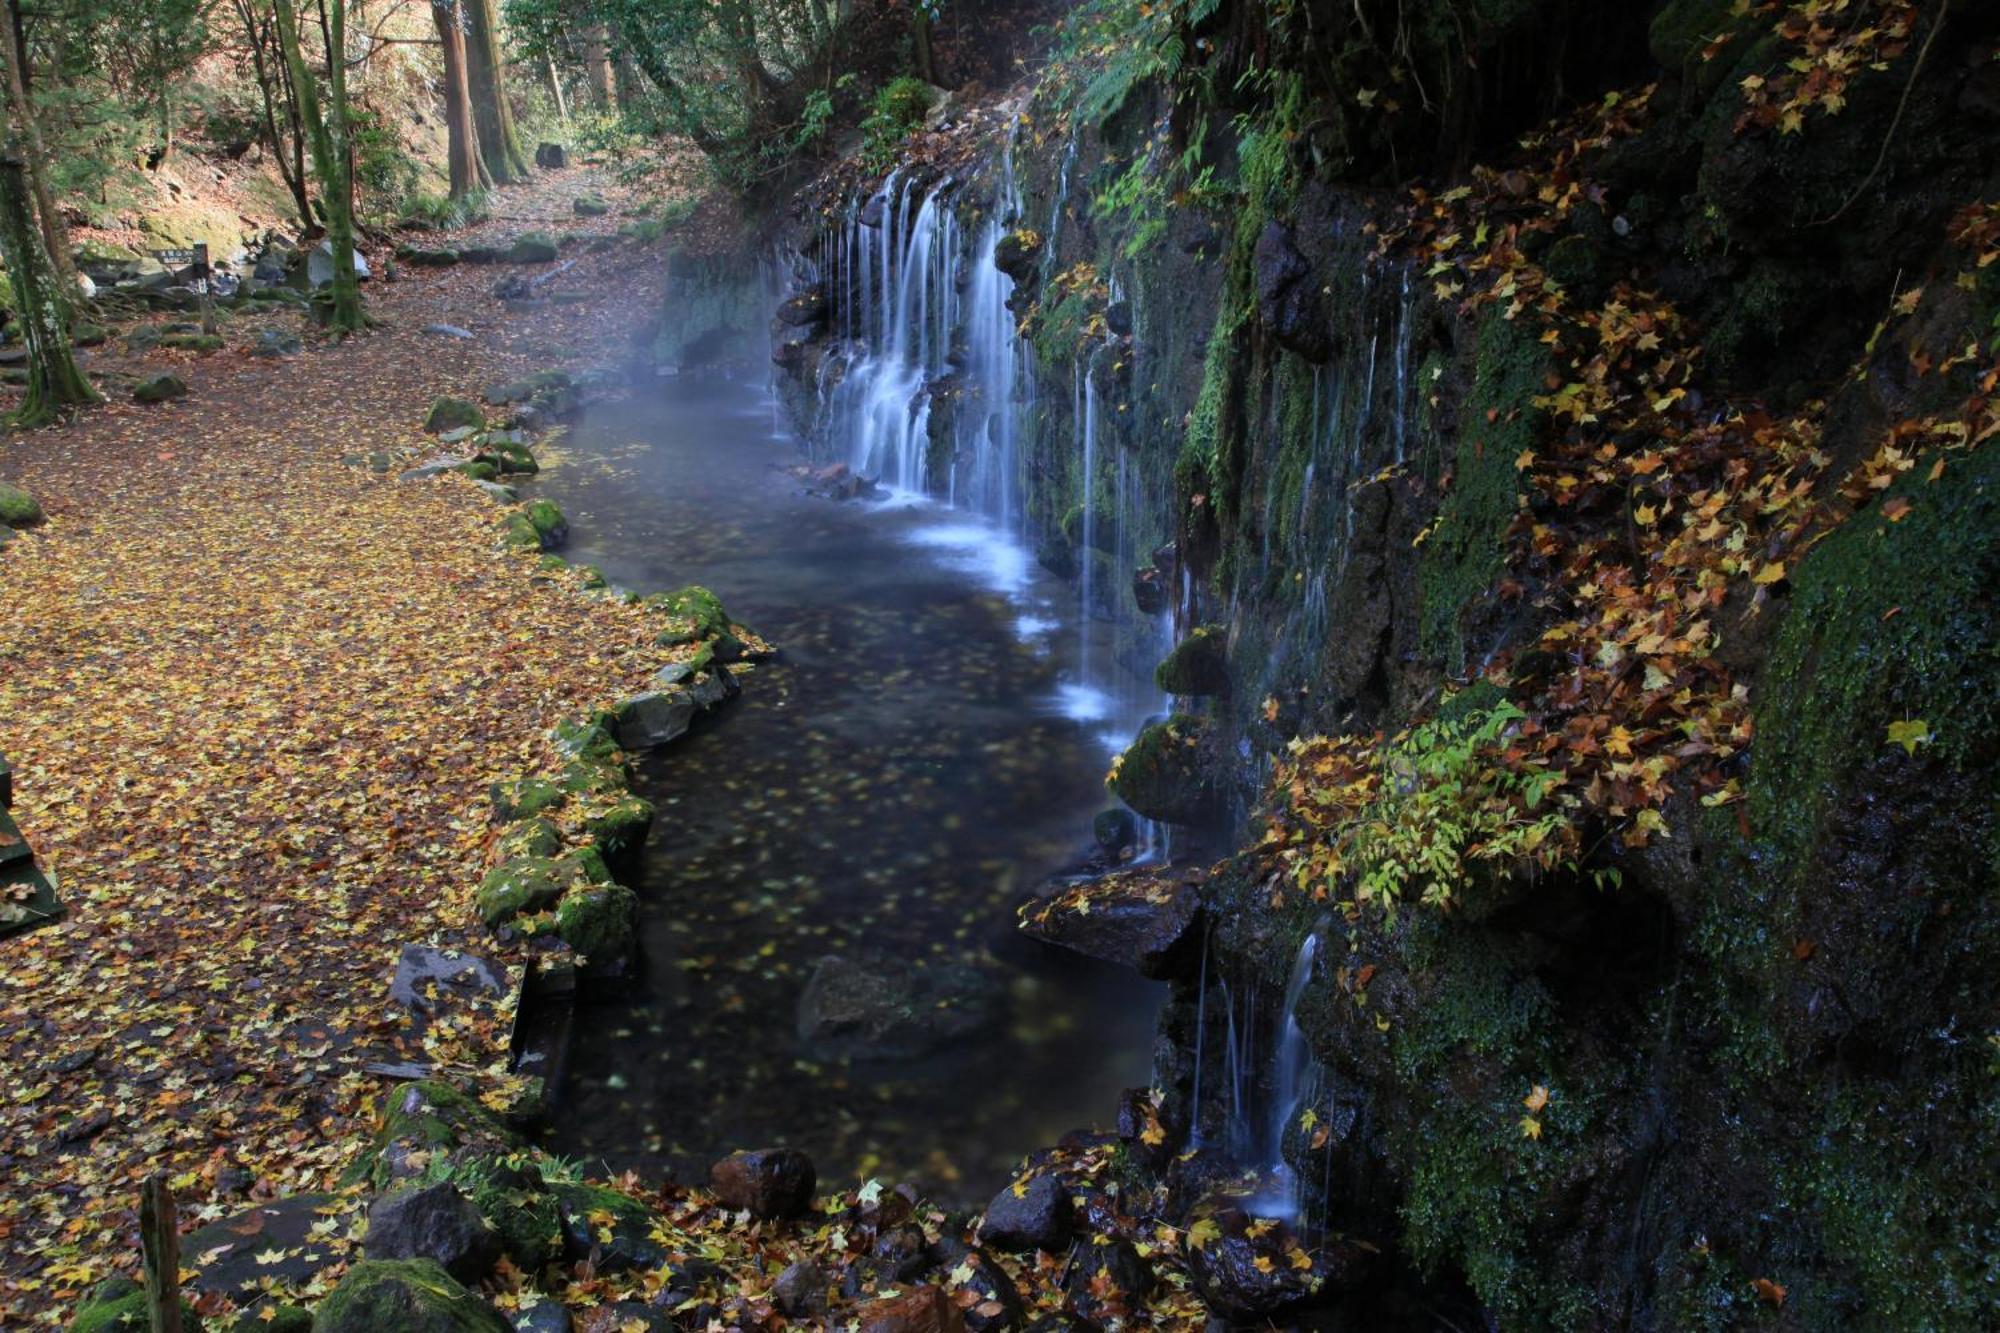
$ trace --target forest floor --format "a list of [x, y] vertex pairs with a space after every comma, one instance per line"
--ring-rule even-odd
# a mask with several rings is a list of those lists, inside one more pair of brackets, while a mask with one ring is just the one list
[[[232, 319], [223, 353], [95, 354], [112, 400], [62, 426], [0, 441], [0, 476], [38, 496], [49, 520], [0, 554], [0, 742], [17, 769], [17, 819], [68, 903], [69, 919], [0, 946], [0, 1326], [58, 1318], [92, 1282], [135, 1261], [134, 1214], [142, 1178], [167, 1169], [199, 1219], [220, 1216], [231, 1187], [261, 1198], [325, 1185], [367, 1141], [382, 1085], [359, 1072], [371, 1037], [395, 1021], [388, 985], [405, 942], [472, 943], [488, 784], [543, 765], [549, 726], [638, 688], [663, 656], [641, 611], [583, 597], [495, 543], [497, 508], [462, 476], [410, 484], [341, 462], [354, 454], [427, 450], [419, 427], [430, 400], [546, 368], [574, 368], [599, 345], [623, 354], [628, 330], [659, 306], [665, 250], [625, 241], [584, 257], [549, 285], [589, 298], [513, 316], [488, 295], [500, 268], [410, 269], [365, 288], [376, 332], [279, 361], [248, 356], [238, 336], [296, 311]], [[495, 195], [494, 218], [457, 239], [499, 244], [528, 229], [609, 234], [619, 218], [573, 218], [577, 193], [618, 193], [592, 172], [571, 169]], [[171, 370], [192, 386], [185, 399], [147, 407], [114, 388], [129, 376]], [[502, 1013], [435, 1057], [486, 1065], [505, 1055]], [[473, 331], [469, 340], [422, 331], [440, 321]]]

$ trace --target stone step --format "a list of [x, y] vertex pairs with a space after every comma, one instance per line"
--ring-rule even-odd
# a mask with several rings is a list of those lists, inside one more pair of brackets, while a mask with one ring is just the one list
[[17, 862], [32, 862], [32, 853], [23, 834], [8, 813], [0, 810], [0, 867], [10, 866]]

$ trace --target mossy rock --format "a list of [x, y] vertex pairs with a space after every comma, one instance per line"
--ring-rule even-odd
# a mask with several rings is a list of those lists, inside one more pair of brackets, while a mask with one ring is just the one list
[[509, 441], [490, 441], [483, 444], [474, 461], [492, 467], [498, 475], [531, 475], [539, 472], [539, 463], [527, 445]]
[[0, 524], [10, 528], [25, 528], [37, 525], [44, 521], [45, 516], [38, 501], [26, 491], [4, 483], [0, 483]]
[[566, 543], [569, 533], [569, 524], [559, 507], [549, 500], [536, 500], [525, 509], [525, 516], [536, 532], [539, 541], [545, 551], [557, 549]]
[[133, 391], [134, 400], [143, 403], [160, 403], [183, 397], [189, 392], [187, 383], [177, 376], [165, 372], [148, 377], [137, 384]]
[[608, 727], [608, 714], [600, 714], [587, 719], [561, 721], [552, 729], [551, 739], [558, 753], [570, 759], [589, 759], [601, 762], [616, 760], [621, 753]]
[[489, 928], [496, 928], [518, 916], [544, 911], [555, 906], [572, 885], [583, 875], [577, 863], [562, 857], [518, 856], [503, 862], [486, 874], [475, 897], [480, 917]]
[[438, 434], [460, 428], [482, 429], [487, 425], [484, 413], [476, 404], [464, 399], [446, 396], [435, 399], [424, 420], [423, 428], [427, 433]]
[[636, 897], [630, 889], [614, 883], [572, 892], [563, 899], [557, 911], [557, 933], [570, 948], [587, 959], [592, 970], [620, 970], [630, 961], [636, 949]]
[[552, 262], [557, 258], [559, 250], [557, 241], [546, 232], [529, 232], [517, 238], [506, 253], [507, 262], [519, 264], [535, 264]]
[[373, 1146], [343, 1176], [342, 1185], [364, 1184], [379, 1192], [398, 1180], [421, 1180], [427, 1183], [449, 1178], [457, 1162], [504, 1157], [521, 1151], [522, 1138], [469, 1094], [440, 1079], [426, 1079], [393, 1089]]
[[432, 1259], [366, 1260], [354, 1265], [316, 1309], [312, 1326], [316, 1333], [449, 1333], [512, 1333], [509, 1326], [493, 1308], [458, 1282]]
[[[71, 1333], [146, 1333], [151, 1328], [146, 1294], [142, 1286], [125, 1277], [112, 1277], [100, 1283], [80, 1307], [69, 1326]], [[204, 1325], [194, 1308], [184, 1296], [181, 1300], [181, 1316], [184, 1333], [202, 1333]]]
[[404, 246], [397, 249], [397, 257], [416, 267], [446, 267], [458, 264], [462, 258], [457, 250], [449, 247], [430, 248]]
[[1145, 728], [1120, 757], [1107, 784], [1116, 795], [1141, 816], [1171, 823], [1204, 826], [1218, 823], [1227, 813], [1227, 793], [1221, 782], [1222, 767], [1213, 734], [1214, 726], [1208, 719], [1182, 715]]
[[585, 829], [609, 862], [629, 861], [643, 847], [656, 816], [655, 806], [645, 798], [634, 795], [626, 797], [607, 809], [588, 817]]
[[1226, 651], [1228, 630], [1222, 625], [1206, 625], [1195, 628], [1156, 668], [1156, 682], [1162, 691], [1177, 696], [1220, 696], [1229, 693], [1230, 681]]
[[501, 537], [504, 544], [511, 548], [525, 550], [543, 550], [542, 535], [524, 512], [516, 512], [504, 516], [501, 521]]
[[161, 336], [157, 345], [170, 349], [201, 352], [210, 352], [222, 350], [225, 345], [224, 339], [219, 335], [196, 333], [169, 333]]
[[1654, 17], [1647, 32], [1650, 53], [1663, 69], [1677, 73], [1683, 72], [1712, 38], [1730, 31], [1737, 0], [1669, 0]]
[[558, 862], [576, 883], [603, 884], [612, 882], [613, 877], [599, 849], [587, 844], [574, 847], [557, 858]]
[[580, 217], [595, 217], [607, 215], [610, 211], [610, 204], [600, 196], [592, 195], [586, 195], [575, 198], [572, 206], [574, 214]]
[[567, 799], [567, 793], [551, 781], [537, 777], [525, 777], [508, 784], [494, 784], [488, 793], [495, 810], [496, 822], [507, 823], [532, 817], [560, 807]]
[[670, 1256], [664, 1244], [653, 1237], [661, 1228], [661, 1217], [648, 1207], [615, 1190], [583, 1184], [562, 1183], [551, 1187], [560, 1208], [566, 1260], [574, 1262], [596, 1255], [595, 1270], [601, 1275], [630, 1270], [654, 1270], [667, 1262]]
[[488, 482], [497, 481], [499, 474], [498, 470], [492, 463], [476, 460], [459, 465], [456, 470], [475, 481], [483, 481]]
[[573, 795], [603, 796], [623, 793], [629, 786], [629, 775], [622, 758], [605, 759], [592, 757], [581, 757], [568, 763], [557, 780], [559, 786]]
[[532, 1276], [560, 1257], [562, 1246], [561, 1212], [533, 1165], [500, 1161], [475, 1164], [458, 1180], [466, 1195], [499, 1236], [506, 1253], [517, 1267]]
[[99, 346], [106, 342], [109, 336], [108, 330], [103, 326], [91, 323], [79, 323], [73, 328], [72, 341], [76, 347], [87, 348]]
[[522, 857], [553, 857], [561, 853], [563, 845], [562, 835], [556, 826], [547, 819], [537, 817], [526, 819], [507, 828], [496, 841], [503, 859]]

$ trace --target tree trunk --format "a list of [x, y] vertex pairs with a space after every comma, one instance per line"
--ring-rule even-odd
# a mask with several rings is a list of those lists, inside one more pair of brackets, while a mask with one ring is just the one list
[[467, 53], [460, 0], [432, 0], [432, 12], [443, 48], [445, 110], [448, 138], [449, 196], [455, 200], [489, 188], [492, 182], [482, 157], [479, 131], [474, 116], [467, 71]]
[[521, 148], [507, 94], [507, 67], [501, 46], [494, 0], [460, 0], [469, 21], [466, 32], [467, 67], [481, 154], [491, 179], [501, 184], [525, 180], [530, 174], [529, 159]]
[[167, 1175], [157, 1173], [145, 1180], [142, 1190], [140, 1214], [142, 1253], [150, 1328], [151, 1333], [182, 1333], [183, 1328], [179, 1280], [179, 1241], [174, 1197]]
[[932, 26], [925, 0], [915, 0], [912, 11], [912, 34], [916, 72], [928, 84], [936, 86], [938, 82], [932, 48]]
[[558, 112], [560, 122], [567, 131], [570, 125], [570, 118], [560, 76], [552, 56], [545, 56], [544, 62], [545, 76]]
[[5, 0], [6, 18], [13, 38], [6, 67], [5, 95], [10, 109], [9, 120], [20, 129], [26, 143], [26, 169], [48, 258], [66, 293], [77, 291], [77, 272], [61, 216], [56, 207], [46, 179], [47, 154], [39, 123], [28, 91], [29, 79], [24, 35], [17, 0]]
[[330, 114], [323, 114], [314, 80], [304, 61], [293, 0], [273, 0], [279, 36], [311, 145], [315, 171], [319, 179], [333, 266], [329, 326], [341, 335], [361, 330], [369, 322], [362, 308], [353, 255], [354, 228], [351, 165], [349, 161], [344, 49], [346, 0], [337, 0], [323, 16], [327, 26]]
[[[251, 0], [236, 0], [253, 58], [254, 68], [262, 100], [265, 133], [280, 175], [292, 197], [304, 231], [308, 233], [316, 229], [302, 165], [298, 155], [302, 150], [297, 108], [288, 77], [283, 77], [284, 63], [281, 56], [275, 59], [276, 71], [266, 62], [266, 48], [271, 36], [268, 26], [259, 22]], [[292, 130], [291, 152], [288, 156], [286, 141], [277, 117], [277, 107], [281, 99], [287, 108], [286, 119]]]
[[613, 74], [609, 56], [609, 40], [607, 28], [602, 24], [592, 24], [584, 29], [582, 39], [583, 62], [593, 108], [601, 113], [614, 114], [618, 108], [613, 88]]
[[24, 157], [12, 137], [0, 153], [0, 250], [13, 290], [13, 303], [27, 354], [28, 383], [23, 401], [10, 420], [17, 428], [48, 424], [64, 407], [99, 402], [99, 397], [74, 361], [70, 340], [71, 302], [55, 274], [41, 232], [36, 223]]

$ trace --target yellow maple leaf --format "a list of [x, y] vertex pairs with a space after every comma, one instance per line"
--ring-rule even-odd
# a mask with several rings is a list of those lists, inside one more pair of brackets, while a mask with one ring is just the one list
[[1913, 756], [1918, 745], [1930, 742], [1933, 738], [1926, 721], [1922, 719], [1909, 719], [1888, 724], [1887, 731], [1887, 742], [1904, 746], [1909, 755]]
[[1532, 1116], [1523, 1116], [1519, 1122], [1520, 1131], [1523, 1137], [1533, 1140], [1539, 1141], [1542, 1133], [1542, 1125], [1539, 1119]]
[[1197, 1249], [1203, 1249], [1218, 1239], [1221, 1231], [1213, 1218], [1204, 1217], [1196, 1221], [1186, 1234], [1187, 1244]]

